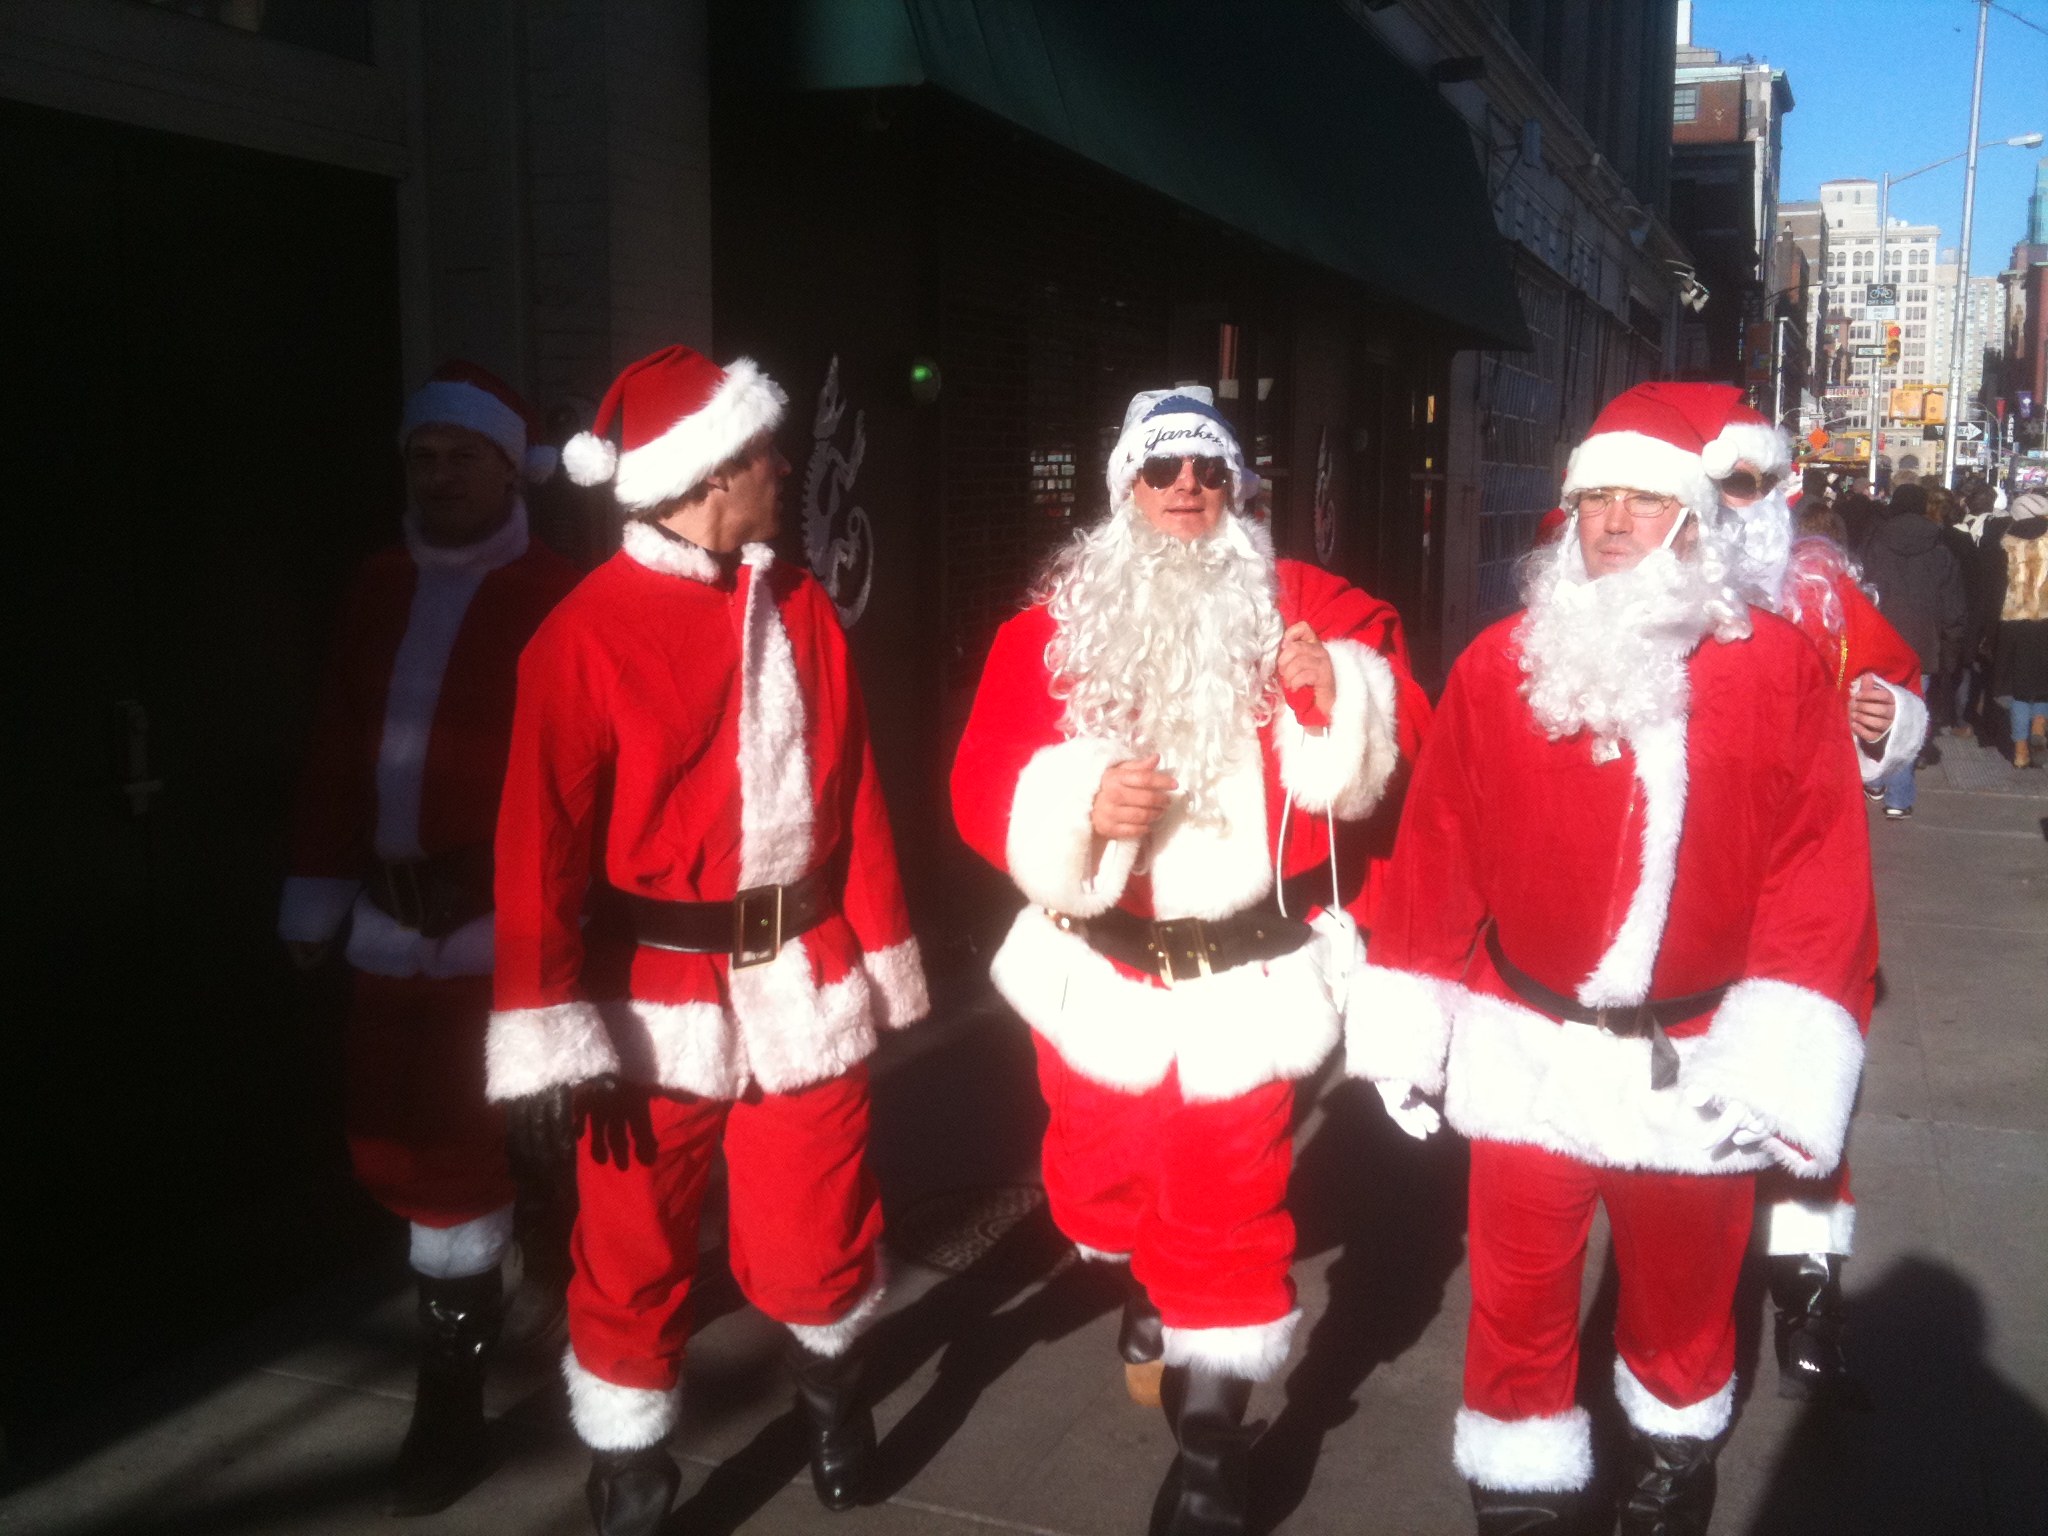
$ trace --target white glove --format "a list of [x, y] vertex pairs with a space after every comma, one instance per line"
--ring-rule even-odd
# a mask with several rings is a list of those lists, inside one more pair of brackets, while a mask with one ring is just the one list
[[1425, 1140], [1442, 1126], [1442, 1117], [1412, 1084], [1396, 1081], [1377, 1081], [1373, 1084], [1383, 1101], [1389, 1116], [1400, 1129], [1417, 1140]]
[[1751, 1107], [1739, 1100], [1724, 1099], [1707, 1090], [1695, 1087], [1686, 1091], [1686, 1101], [1700, 1116], [1699, 1146], [1711, 1152], [1727, 1144], [1740, 1151], [1750, 1150], [1772, 1139], [1773, 1133], [1768, 1123]]

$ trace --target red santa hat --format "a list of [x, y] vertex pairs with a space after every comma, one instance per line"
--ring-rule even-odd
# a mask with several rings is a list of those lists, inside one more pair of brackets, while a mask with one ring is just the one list
[[761, 433], [780, 426], [787, 402], [787, 394], [750, 359], [742, 358], [723, 369], [689, 347], [675, 344], [629, 365], [613, 383], [600, 404], [590, 432], [577, 434], [563, 448], [563, 463], [572, 481], [588, 487], [612, 481], [616, 500], [627, 509], [645, 510], [685, 495]]
[[400, 421], [399, 440], [402, 448], [416, 430], [425, 425], [451, 425], [475, 431], [490, 440], [527, 479], [534, 482], [545, 481], [559, 459], [554, 447], [535, 443], [538, 423], [530, 406], [500, 378], [477, 364], [455, 359], [442, 365], [407, 401]]
[[1745, 402], [1741, 391], [1731, 386], [1704, 386], [1726, 397], [1726, 416], [1720, 431], [1708, 443], [1703, 457], [1710, 477], [1719, 480], [1732, 472], [1738, 463], [1748, 463], [1760, 474], [1784, 475], [1790, 468], [1793, 459], [1788, 435]]
[[1719, 521], [1720, 502], [1707, 461], [1708, 445], [1718, 437], [1728, 421], [1729, 396], [1740, 394], [1729, 386], [1665, 382], [1636, 385], [1608, 403], [1568, 462], [1561, 498], [1567, 502], [1577, 492], [1605, 487], [1638, 489], [1677, 498], [1706, 525]]

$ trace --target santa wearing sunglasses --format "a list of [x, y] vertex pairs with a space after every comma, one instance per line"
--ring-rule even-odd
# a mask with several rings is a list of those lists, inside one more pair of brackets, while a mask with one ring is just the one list
[[1338, 1042], [1344, 984], [1362, 957], [1357, 925], [1370, 923], [1377, 855], [1388, 851], [1397, 795], [1428, 718], [1393, 609], [1323, 570], [1275, 556], [1269, 531], [1245, 511], [1258, 483], [1206, 389], [1139, 394], [1108, 462], [1111, 513], [1057, 552], [1029, 607], [998, 632], [953, 772], [954, 813], [968, 843], [1011, 876], [1028, 901], [993, 964], [995, 984], [1033, 1028], [1050, 1118], [1042, 1166], [1053, 1217], [1087, 1260], [1123, 1267], [1130, 1280], [1120, 1345], [1135, 1399], [1163, 1402], [1181, 1452], [1161, 1494], [1157, 1530], [1218, 1532], [1243, 1528], [1251, 1429], [1243, 1421], [1253, 1383], [1281, 1370], [1299, 1314], [1289, 1276], [1295, 1232], [1285, 1207], [1294, 1080], [1313, 1072]]

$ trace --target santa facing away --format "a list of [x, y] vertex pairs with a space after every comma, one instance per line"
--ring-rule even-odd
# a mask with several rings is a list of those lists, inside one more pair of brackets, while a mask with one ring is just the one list
[[1366, 918], [1373, 882], [1362, 858], [1333, 864], [1337, 827], [1392, 812], [1388, 792], [1418, 746], [1427, 715], [1392, 609], [1323, 570], [1275, 557], [1266, 529], [1244, 511], [1256, 483], [1206, 389], [1138, 395], [1108, 464], [1111, 514], [1059, 552], [1031, 606], [1004, 626], [994, 642], [952, 775], [955, 816], [967, 843], [1009, 874], [1028, 901], [993, 964], [994, 982], [1033, 1029], [1048, 1107], [1043, 1173], [1054, 1220], [1088, 1259], [1127, 1266], [1132, 1281], [1120, 1343], [1137, 1398], [1162, 1400], [1181, 1452], [1159, 1500], [1159, 1526], [1173, 1532], [1241, 1530], [1245, 1517], [1250, 1385], [1281, 1369], [1298, 1316], [1290, 1277], [1295, 1231], [1285, 1209], [1293, 1080], [1312, 1072], [1338, 1042], [1343, 982], [1362, 958], [1353, 919]]
[[1454, 666], [1413, 782], [1363, 972], [1347, 1001], [1348, 1068], [1375, 1081], [1424, 1128], [1427, 1097], [1472, 1141], [1469, 1233], [1472, 1310], [1454, 1459], [1470, 1483], [1481, 1532], [1569, 1531], [1580, 1518], [1593, 1470], [1589, 1416], [1574, 1402], [1581, 1274], [1595, 1201], [1606, 1204], [1620, 1276], [1615, 1386], [1631, 1435], [1620, 1530], [1630, 1534], [1705, 1529], [1734, 1395], [1734, 1294], [1761, 1170], [1825, 1176], [1839, 1159], [1861, 1068], [1875, 935], [1866, 823], [1841, 698], [1811, 643], [1789, 622], [1751, 607], [1731, 584], [1734, 533], [1702, 456], [1720, 424], [1685, 385], [1646, 384], [1609, 404], [1566, 469], [1564, 537], [1530, 558], [1524, 613], [1482, 632]]

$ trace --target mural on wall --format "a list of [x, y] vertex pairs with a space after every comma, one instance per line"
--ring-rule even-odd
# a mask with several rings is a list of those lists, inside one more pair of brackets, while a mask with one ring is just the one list
[[1324, 426], [1319, 433], [1313, 496], [1313, 532], [1316, 557], [1321, 564], [1328, 566], [1335, 557], [1337, 540], [1337, 511], [1334, 492], [1335, 462], [1330, 444], [1328, 427]]
[[811, 569], [833, 601], [843, 625], [850, 629], [859, 622], [871, 592], [875, 550], [869, 517], [851, 498], [866, 449], [864, 411], [855, 411], [848, 447], [840, 447], [840, 431], [847, 408], [839, 386], [839, 359], [832, 356], [819, 396], [813, 422], [814, 444], [806, 471], [803, 495], [804, 552]]

